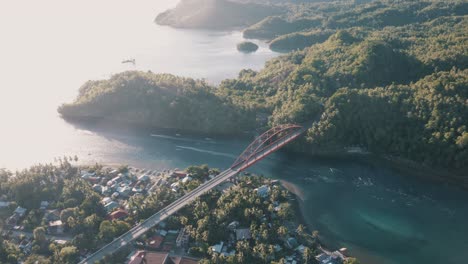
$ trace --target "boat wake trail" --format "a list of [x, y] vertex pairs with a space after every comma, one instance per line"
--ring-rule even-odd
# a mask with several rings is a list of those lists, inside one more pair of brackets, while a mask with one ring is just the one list
[[176, 146], [176, 148], [188, 150], [194, 151], [198, 152], [211, 154], [217, 156], [223, 156], [236, 159], [236, 156], [232, 154], [219, 152], [202, 149], [192, 147], [184, 146]]

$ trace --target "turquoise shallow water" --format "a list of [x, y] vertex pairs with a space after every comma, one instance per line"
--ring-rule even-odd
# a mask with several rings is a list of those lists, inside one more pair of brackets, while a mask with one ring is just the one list
[[[249, 169], [250, 171], [270, 177], [285, 180], [299, 188], [303, 195], [302, 207], [305, 219], [311, 228], [319, 231], [326, 246], [333, 248], [348, 247], [351, 253], [368, 263], [392, 264], [397, 263], [463, 263], [468, 256], [468, 192], [459, 189], [455, 186], [436, 183], [396, 172], [388, 167], [358, 160], [316, 159], [281, 152], [276, 153]], [[135, 133], [128, 131], [113, 132], [87, 127], [88, 136], [93, 148], [88, 148], [89, 154], [82, 159], [84, 162], [99, 161], [106, 163], [125, 163], [149, 169], [183, 168], [192, 164], [206, 164], [223, 169], [229, 167], [235, 158], [251, 142], [247, 140], [231, 140], [200, 138], [152, 133]]]
[[467, 224], [468, 216], [467, 193], [454, 187], [427, 182], [394, 172], [389, 168], [376, 167], [365, 163], [353, 161], [314, 161], [288, 159], [285, 163], [288, 169], [274, 175], [286, 179], [300, 188], [305, 195], [303, 205], [305, 217], [311, 227], [318, 230], [322, 235], [323, 241], [328, 245], [336, 248], [345, 247], [349, 248], [353, 254], [370, 263], [465, 263], [468, 253], [468, 228]]

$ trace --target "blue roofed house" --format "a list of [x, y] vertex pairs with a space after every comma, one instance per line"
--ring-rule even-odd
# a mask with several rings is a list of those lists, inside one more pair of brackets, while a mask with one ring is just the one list
[[269, 194], [270, 190], [269, 186], [265, 185], [264, 185], [260, 186], [261, 187], [255, 189], [255, 190], [260, 197], [266, 198]]

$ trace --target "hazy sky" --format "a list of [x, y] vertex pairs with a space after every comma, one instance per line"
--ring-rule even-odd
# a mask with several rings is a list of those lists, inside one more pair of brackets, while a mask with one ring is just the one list
[[[278, 55], [269, 50], [266, 43], [258, 43], [261, 47], [256, 53], [247, 55], [238, 52], [235, 45], [243, 40], [241, 32], [218, 32], [175, 29], [156, 25], [153, 21], [157, 14], [177, 4], [177, 0], [84, 0], [76, 1], [54, 0], [0, 0], [0, 121], [0, 167], [25, 167], [40, 161], [52, 161], [54, 157], [68, 153], [88, 156], [90, 152], [102, 154], [112, 148], [114, 152], [120, 145], [112, 141], [110, 149], [107, 139], [82, 133], [60, 118], [56, 110], [59, 105], [74, 99], [80, 86], [88, 80], [104, 79], [116, 73], [128, 70], [150, 70], [157, 73], [170, 73], [182, 76], [207, 79], [213, 82], [235, 77], [240, 70], [245, 68], [260, 69], [266, 60]], [[136, 58], [136, 65], [122, 64], [121, 60]]]

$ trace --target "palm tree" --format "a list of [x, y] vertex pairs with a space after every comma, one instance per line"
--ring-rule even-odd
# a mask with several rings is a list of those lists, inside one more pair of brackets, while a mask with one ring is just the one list
[[283, 237], [287, 235], [288, 233], [288, 231], [287, 227], [283, 226], [280, 226], [278, 229], [278, 234]]
[[312, 252], [310, 248], [309, 247], [305, 247], [304, 249], [303, 256], [304, 263], [306, 264], [310, 263], [310, 261], [312, 258]]
[[301, 224], [297, 227], [296, 232], [297, 234], [302, 237], [304, 233], [305, 229], [305, 227]]

